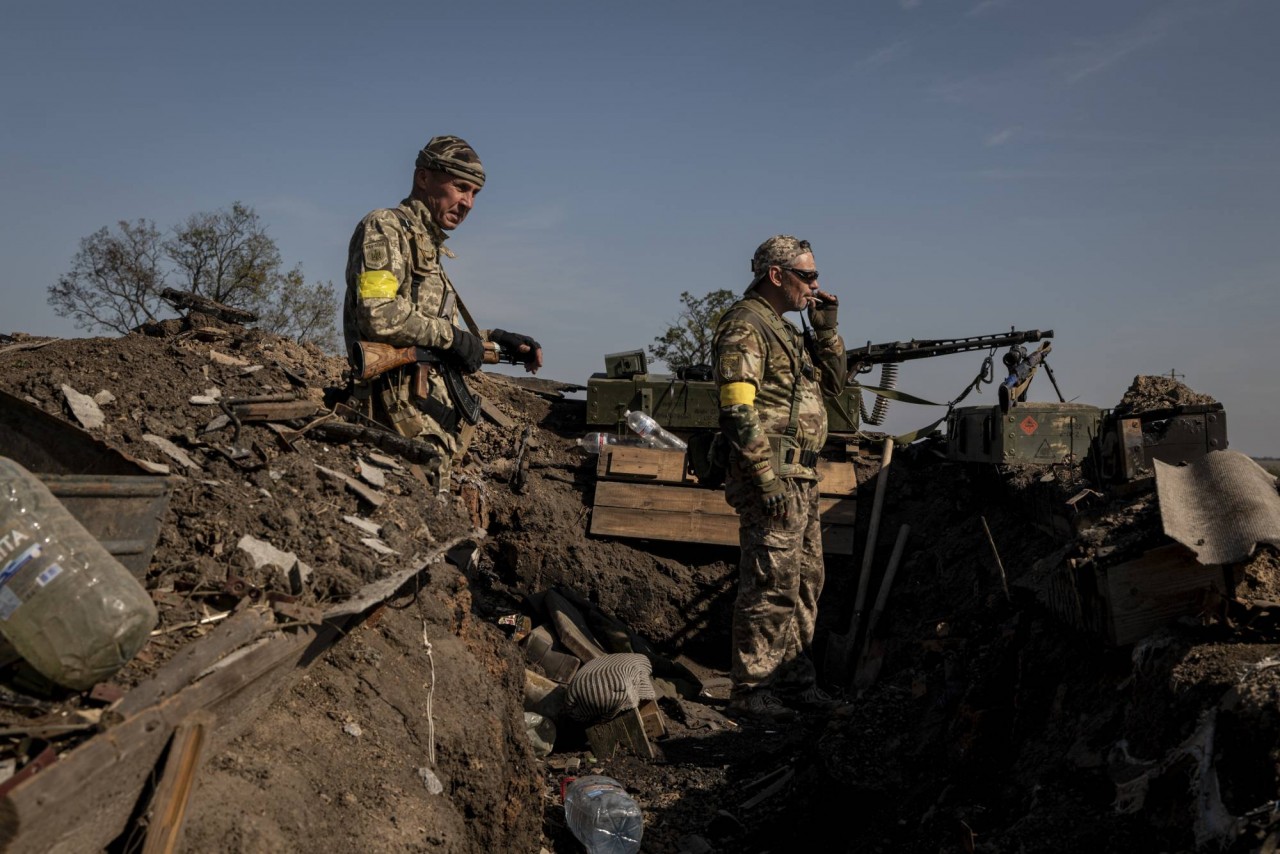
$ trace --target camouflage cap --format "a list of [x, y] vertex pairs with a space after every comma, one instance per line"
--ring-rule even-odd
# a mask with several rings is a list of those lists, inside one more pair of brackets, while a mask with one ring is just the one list
[[809, 242], [789, 235], [776, 235], [763, 242], [756, 250], [751, 261], [751, 270], [754, 276], [749, 288], [763, 279], [771, 266], [787, 266], [798, 256], [812, 251]]
[[477, 154], [467, 142], [456, 136], [436, 136], [419, 152], [414, 167], [437, 171], [442, 171], [464, 179], [482, 187], [485, 181], [485, 171]]

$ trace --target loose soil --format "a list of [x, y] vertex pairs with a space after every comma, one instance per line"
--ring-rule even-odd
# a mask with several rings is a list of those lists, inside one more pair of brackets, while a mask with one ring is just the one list
[[[186, 824], [186, 851], [297, 851], [572, 852], [581, 850], [565, 826], [559, 791], [564, 776], [599, 771], [621, 780], [645, 812], [644, 852], [872, 851], [989, 852], [1275, 850], [1280, 673], [1280, 556], [1263, 545], [1245, 565], [1227, 568], [1234, 595], [1122, 649], [1072, 627], [1044, 604], [1044, 577], [1066, 560], [1107, 566], [1164, 543], [1153, 493], [1099, 494], [1065, 530], [1041, 513], [1087, 486], [1078, 467], [1001, 471], [945, 463], [924, 443], [897, 451], [890, 471], [878, 475], [875, 449], [858, 459], [860, 507], [869, 509], [877, 476], [889, 477], [869, 602], [900, 525], [910, 525], [909, 544], [875, 635], [884, 658], [877, 679], [841, 712], [775, 728], [724, 717], [736, 549], [587, 536], [595, 461], [575, 445], [585, 429], [583, 401], [561, 396], [558, 385], [483, 374], [473, 383], [513, 424], [482, 422], [449, 501], [432, 495], [406, 461], [377, 467], [378, 447], [305, 435], [288, 446], [262, 423], [202, 432], [220, 410], [189, 401], [214, 389], [224, 398], [294, 391], [330, 405], [341, 395], [343, 364], [313, 349], [194, 315], [120, 338], [63, 340], [25, 351], [26, 335], [0, 345], [0, 387], [66, 420], [63, 384], [89, 395], [109, 391], [105, 425], [89, 432], [129, 457], [170, 465], [173, 492], [146, 582], [161, 613], [160, 633], [113, 681], [124, 690], [144, 680], [185, 644], [197, 642], [211, 627], [176, 628], [227, 608], [226, 579], [239, 576], [264, 592], [297, 592], [286, 574], [254, 564], [236, 544], [247, 534], [294, 554], [312, 570], [299, 601], [319, 608], [343, 601], [367, 583], [419, 565], [432, 546], [477, 529], [475, 560], [432, 564], [281, 688], [274, 703], [205, 761]], [[536, 756], [523, 722], [524, 652], [499, 620], [516, 612], [542, 623], [538, 594], [553, 588], [574, 592], [651, 643], [667, 730], [656, 759], [593, 756], [581, 726], [561, 719], [551, 755]], [[826, 635], [845, 630], [858, 581], [858, 557], [829, 556], [815, 651], [820, 667]], [[1125, 402], [1135, 412], [1213, 400], [1162, 378], [1138, 377]], [[316, 466], [353, 476], [378, 467], [386, 503], [374, 508]], [[0, 704], [8, 728], [49, 712], [19, 707], [20, 692]], [[163, 454], [145, 435], [167, 438], [191, 455], [192, 469]], [[95, 706], [86, 696], [61, 694], [41, 700], [70, 709]], [[380, 548], [372, 547], [348, 515], [380, 525]], [[136, 848], [138, 830], [131, 827], [112, 849]]]

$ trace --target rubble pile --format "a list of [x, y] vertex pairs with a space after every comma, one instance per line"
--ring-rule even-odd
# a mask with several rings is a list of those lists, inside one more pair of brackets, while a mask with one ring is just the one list
[[[1046, 594], [1067, 574], [1096, 579], [1167, 544], [1151, 489], [1112, 495], [1091, 482], [1074, 461], [1046, 470], [996, 472], [945, 462], [922, 446], [902, 450], [888, 473], [872, 597], [897, 530], [911, 526], [906, 552], [874, 635], [879, 667], [842, 712], [772, 728], [724, 716], [736, 549], [586, 536], [596, 461], [577, 447], [585, 406], [554, 383], [478, 374], [474, 385], [498, 410], [480, 425], [451, 500], [440, 500], [415, 476], [412, 461], [365, 438], [329, 438], [312, 423], [341, 397], [342, 362], [307, 348], [195, 315], [118, 339], [38, 342], [19, 336], [0, 348], [0, 388], [88, 431], [154, 471], [166, 466], [175, 484], [146, 583], [162, 615], [157, 635], [113, 682], [124, 692], [212, 630], [204, 621], [237, 607], [245, 592], [322, 612], [422, 561], [435, 545], [467, 538], [452, 563], [433, 562], [311, 661], [202, 765], [185, 830], [188, 850], [578, 851], [559, 800], [564, 778], [601, 772], [622, 782], [645, 813], [644, 850], [677, 852], [831, 850], [961, 852], [1254, 850], [1276, 834], [1275, 654], [1280, 647], [1280, 558], [1265, 544], [1240, 565], [1205, 569], [1231, 583], [1136, 643], [1115, 646]], [[23, 709], [23, 690], [0, 696], [12, 754], [35, 747], [20, 728], [110, 700], [63, 695]], [[845, 630], [858, 581], [856, 559], [828, 556], [817, 638]], [[272, 396], [311, 401], [318, 412], [297, 418], [215, 425], [224, 400]], [[1125, 400], [1134, 412], [1212, 400], [1159, 378], [1138, 378]], [[869, 507], [877, 466], [869, 454], [857, 462], [861, 503]], [[1075, 602], [1100, 607], [1094, 590], [1078, 587]], [[634, 704], [633, 724], [602, 719]]]

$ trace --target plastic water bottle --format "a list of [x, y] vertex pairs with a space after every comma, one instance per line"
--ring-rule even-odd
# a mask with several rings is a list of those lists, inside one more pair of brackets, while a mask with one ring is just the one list
[[653, 439], [660, 447], [684, 450], [688, 447], [683, 440], [668, 431], [649, 415], [643, 412], [628, 410], [625, 415], [625, 419], [629, 427], [636, 433], [642, 437]]
[[655, 443], [648, 442], [640, 437], [624, 436], [603, 432], [590, 432], [576, 441], [589, 454], [600, 454], [606, 446], [623, 445], [636, 446], [649, 445], [653, 446]]
[[639, 851], [643, 830], [643, 814], [619, 782], [609, 777], [598, 775], [578, 777], [571, 783], [565, 793], [565, 810], [566, 822], [577, 840], [584, 846], [588, 854], [634, 854]]
[[0, 456], [0, 633], [30, 665], [51, 681], [81, 691], [109, 678], [139, 651], [157, 622], [156, 608], [143, 585], [92, 536], [38, 478], [13, 460]]

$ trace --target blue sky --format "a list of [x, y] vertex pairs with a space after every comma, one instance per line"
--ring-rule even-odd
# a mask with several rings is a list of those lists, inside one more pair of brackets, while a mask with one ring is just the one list
[[[773, 233], [791, 233], [811, 240], [824, 287], [842, 296], [841, 327], [847, 343], [977, 335], [1017, 328], [1055, 329], [1051, 364], [1066, 397], [1104, 407], [1116, 405], [1135, 375], [1178, 372], [1191, 387], [1225, 403], [1232, 447], [1256, 455], [1279, 455], [1276, 328], [1280, 305], [1280, 4], [1266, 0], [1195, 1], [889, 0], [840, 3], [377, 3], [50, 3], [6, 13], [0, 39], [0, 251], [5, 267], [2, 331], [84, 336], [46, 304], [46, 290], [69, 265], [81, 238], [120, 219], [150, 218], [165, 230], [192, 214], [244, 202], [260, 213], [289, 266], [300, 261], [308, 278], [341, 284], [349, 233], [368, 209], [396, 204], [407, 192], [416, 151], [434, 134], [456, 133], [474, 144], [490, 176], [478, 205], [452, 239], [451, 274], [480, 323], [530, 333], [546, 346], [546, 377], [583, 383], [606, 354], [646, 346], [678, 312], [680, 292], [745, 287], [754, 246]], [[904, 364], [898, 387], [936, 401], [953, 398], [979, 369], [980, 353]], [[897, 405], [888, 427], [905, 430], [931, 421], [941, 411]], [[1055, 399], [1045, 378], [1038, 378], [1031, 397]], [[993, 388], [965, 403], [995, 403]]]

